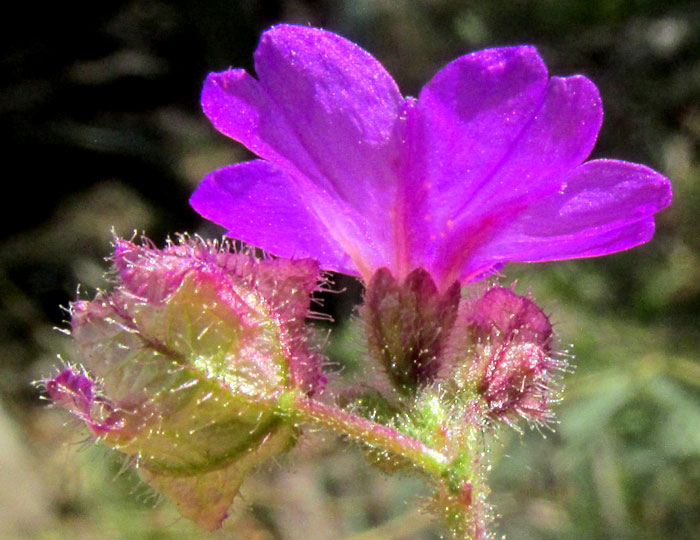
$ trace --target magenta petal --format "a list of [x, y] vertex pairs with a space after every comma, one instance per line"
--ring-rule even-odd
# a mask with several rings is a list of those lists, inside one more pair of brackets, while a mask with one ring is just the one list
[[464, 210], [467, 203], [476, 204], [497, 195], [501, 198], [511, 197], [513, 187], [520, 192], [532, 190], [532, 182], [579, 164], [590, 154], [602, 121], [602, 109], [597, 88], [586, 77], [554, 78], [548, 81], [545, 65], [533, 47], [522, 46], [509, 48], [485, 50], [465, 56], [451, 63], [437, 74], [422, 90], [418, 104], [418, 149], [424, 156], [423, 160], [416, 160], [416, 179], [428, 185], [431, 201], [442, 208], [440, 215], [451, 219]]
[[469, 211], [482, 205], [498, 208], [503, 202], [517, 200], [528, 202], [561, 186], [562, 175], [582, 163], [590, 155], [602, 123], [602, 108], [598, 90], [592, 82], [583, 76], [573, 76], [566, 78], [553, 77], [549, 82], [541, 104], [502, 160], [495, 164], [491, 174], [475, 188], [474, 196], [464, 208]]
[[314, 166], [299, 162], [299, 170], [322, 185], [329, 181], [337, 196], [356, 208], [365, 208], [369, 204], [387, 204], [396, 190], [393, 163], [398, 157], [398, 146], [394, 136], [395, 124], [404, 100], [390, 75], [371, 55], [356, 45], [333, 33], [301, 26], [278, 25], [265, 33], [255, 54], [255, 64], [261, 87], [275, 103], [277, 116], [274, 121], [284, 120], [291, 129], [290, 137], [294, 137], [306, 151]]
[[240, 142], [257, 154], [271, 160], [282, 159], [266, 140], [260, 136], [261, 124], [265, 123], [268, 130], [274, 131], [277, 126], [281, 133], [268, 133], [267, 139], [285, 138], [286, 134], [286, 126], [270, 121], [271, 117], [275, 115], [275, 105], [260, 88], [257, 80], [241, 69], [232, 69], [218, 73], [210, 73], [204, 83], [201, 100], [203, 110], [218, 130], [224, 134]]
[[461, 57], [447, 65], [422, 89], [418, 103], [418, 114], [421, 124], [418, 143], [424, 159], [417, 162], [419, 169], [416, 180], [428, 183], [432, 203], [446, 205], [445, 214], [453, 214], [493, 172], [517, 142], [523, 129], [529, 124], [542, 103], [548, 78], [546, 68], [534, 47], [523, 46], [509, 48], [484, 50]]
[[326, 189], [331, 189], [343, 200], [359, 207], [367, 205], [367, 196], [376, 197], [383, 191], [394, 192], [395, 186], [391, 163], [398, 153], [394, 139], [394, 125], [404, 101], [391, 77], [371, 55], [356, 45], [334, 34], [313, 28], [279, 24], [264, 34], [255, 55], [258, 81], [240, 69], [212, 74], [207, 78], [202, 95], [203, 108], [216, 127], [225, 134], [241, 142], [262, 157], [296, 174], [302, 174]]
[[[393, 80], [379, 63], [364, 50], [337, 35], [314, 28], [280, 25], [264, 33], [255, 57], [259, 82], [240, 69], [209, 75], [202, 93], [203, 108], [218, 130], [241, 142], [286, 173], [296, 184], [297, 201], [303, 200], [304, 208], [324, 225], [328, 244], [340, 244], [355, 264], [340, 263], [339, 256], [326, 257], [334, 269], [344, 268], [352, 273], [388, 264], [395, 259], [393, 241], [395, 236], [392, 210], [397, 194], [396, 170], [399, 159], [399, 145], [395, 125], [404, 101]], [[278, 230], [275, 234], [259, 233], [254, 244], [280, 256], [277, 234], [290, 238], [295, 233], [291, 230], [282, 232]], [[241, 229], [231, 226], [233, 236], [243, 239]], [[224, 203], [210, 199], [208, 213], [215, 212], [213, 206]], [[298, 249], [315, 242], [302, 240]], [[324, 244], [320, 249], [327, 253], [334, 251]], [[232, 191], [228, 201], [238, 192]], [[222, 215], [217, 222], [225, 223]]]
[[[448, 276], [452, 280], [456, 275], [465, 276], [465, 267], [472, 278], [472, 271], [484, 271], [486, 268], [471, 268], [475, 262], [463, 254], [474, 253], [502, 230], [533, 202], [560, 189], [565, 175], [583, 161], [591, 151], [602, 121], [602, 112], [599, 95], [594, 85], [586, 77], [576, 76], [568, 78], [551, 78], [537, 107], [530, 111], [530, 116], [499, 159], [489, 164], [490, 169], [486, 175], [473, 179], [469, 176], [457, 199], [459, 204], [443, 205], [431, 202], [431, 210], [442, 208], [443, 213], [433, 217], [427, 228], [432, 238], [444, 238], [433, 252], [422, 254], [424, 259], [433, 259], [432, 269], [438, 275]], [[507, 123], [496, 117], [494, 121], [494, 130], [507, 130]], [[432, 167], [436, 171], [440, 172], [440, 167]]]
[[298, 170], [309, 171], [316, 176], [316, 165], [294, 133], [294, 129], [288, 125], [273, 99], [262, 89], [258, 81], [243, 70], [235, 69], [217, 73], [209, 74], [204, 84], [201, 100], [203, 110], [218, 130], [243, 144], [259, 156], [264, 158], [293, 174], [300, 174]]
[[476, 259], [504, 260], [530, 262], [597, 256], [631, 248], [649, 240], [654, 230], [653, 214], [669, 205], [671, 200], [671, 184], [665, 177], [642, 165], [612, 160], [596, 160], [584, 164], [572, 171], [564, 180], [564, 189], [532, 205], [496, 238], [475, 255]]
[[350, 274], [357, 274], [354, 266], [346, 253], [307, 207], [289, 176], [273, 165], [264, 161], [256, 160], [226, 167], [210, 173], [202, 182], [190, 199], [191, 206], [204, 217], [221, 225], [232, 231], [231, 235], [254, 246], [261, 247], [277, 255], [287, 257], [312, 257], [318, 259], [324, 268]]

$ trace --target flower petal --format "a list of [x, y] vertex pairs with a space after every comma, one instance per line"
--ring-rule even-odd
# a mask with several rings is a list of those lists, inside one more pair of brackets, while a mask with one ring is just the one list
[[501, 234], [477, 253], [475, 259], [488, 260], [532, 262], [597, 256], [631, 248], [649, 240], [654, 230], [653, 214], [668, 206], [671, 200], [671, 184], [665, 177], [642, 165], [612, 160], [595, 160], [583, 164], [565, 177], [563, 190], [541, 200], [527, 209]]
[[509, 193], [509, 188], [530, 189], [529, 182], [553, 171], [578, 165], [590, 154], [602, 121], [602, 109], [597, 88], [586, 77], [553, 78], [549, 81], [544, 64], [533, 47], [523, 46], [501, 49], [491, 49], [467, 55], [449, 64], [428, 83], [420, 94], [418, 117], [422, 125], [420, 145], [425, 154], [424, 173], [429, 176], [430, 195], [448, 206], [445, 215], [452, 217], [477, 198], [486, 199], [494, 193]]
[[541, 104], [493, 171], [474, 189], [473, 196], [467, 200], [461, 212], [468, 213], [474, 212], [481, 213], [481, 206], [492, 211], [507, 202], [518, 200], [530, 201], [560, 188], [562, 181], [562, 175], [582, 163], [589, 155], [595, 143], [602, 121], [602, 107], [598, 90], [592, 82], [583, 76], [574, 76], [565, 78], [554, 77], [549, 81]]
[[191, 206], [204, 217], [229, 229], [230, 235], [247, 243], [283, 257], [312, 257], [318, 259], [324, 268], [350, 274], [357, 273], [350, 258], [306, 205], [293, 180], [284, 172], [270, 163], [260, 160], [255, 160], [222, 168], [207, 175], [190, 199]]
[[279, 113], [294, 130], [293, 134], [306, 150], [325, 178], [330, 179], [340, 196], [361, 205], [366, 204], [367, 186], [373, 191], [393, 189], [388, 160], [397, 150], [393, 143], [394, 125], [404, 100], [391, 77], [371, 55], [356, 45], [334, 34], [320, 30], [299, 26], [279, 25], [265, 33], [255, 54], [255, 63], [261, 86], [276, 104]]
[[[396, 197], [396, 165], [400, 152], [394, 126], [404, 101], [391, 77], [369, 53], [337, 35], [318, 29], [280, 24], [264, 33], [255, 56], [259, 82], [241, 70], [233, 70], [209, 76], [203, 90], [202, 102], [205, 112], [219, 130], [244, 144], [260, 156], [274, 163], [295, 179], [299, 196], [317, 215], [331, 235], [339, 242], [345, 231], [336, 232], [336, 218], [316, 206], [317, 200], [310, 200], [307, 192], [319, 188], [339, 205], [351, 210], [341, 221], [353, 220], [353, 225], [363, 237], [372, 238], [372, 247], [353, 237], [351, 244], [342, 243], [360, 269], [371, 258], [380, 257], [383, 264], [393, 257], [393, 226], [390, 211]], [[274, 253], [269, 245], [257, 244]]]
[[[431, 139], [437, 138], [437, 133], [424, 135], [428, 159], [425, 177], [436, 178], [422, 200], [428, 210], [417, 215], [430, 220], [423, 225], [433, 243], [427, 242], [414, 233], [419, 251], [413, 250], [419, 260], [427, 260], [434, 274], [452, 279], [457, 275], [464, 275], [464, 268], [473, 266], [471, 259], [473, 254], [534, 201], [559, 190], [567, 172], [581, 163], [590, 154], [602, 121], [602, 109], [597, 88], [586, 77], [575, 76], [567, 78], [551, 78], [535, 101], [532, 85], [519, 90], [526, 97], [531, 93], [526, 115], [514, 117], [514, 122], [500, 109], [488, 109], [475, 116], [477, 122], [468, 121], [461, 124], [461, 140], [470, 146], [470, 153], [463, 158], [463, 172], [454, 169], [454, 164], [447, 168], [440, 166], [450, 159]], [[491, 130], [506, 143], [500, 143], [483, 134], [490, 120]], [[515, 86], [528, 79], [522, 74], [505, 82]], [[432, 189], [432, 185], [449, 186], [442, 190]], [[451, 187], [446, 172], [454, 176]], [[487, 163], [478, 163], [480, 155]], [[485, 144], [477, 140], [484, 135]], [[428, 253], [423, 246], [432, 247]]]
[[418, 104], [418, 113], [422, 126], [420, 143], [424, 152], [423, 174], [417, 179], [429, 183], [431, 202], [447, 204], [446, 214], [453, 214], [463, 201], [469, 200], [482, 183], [492, 175], [494, 170], [510, 152], [523, 130], [531, 121], [542, 103], [548, 77], [546, 68], [533, 46], [516, 47], [486, 50], [466, 55], [452, 62], [436, 74], [420, 93]]

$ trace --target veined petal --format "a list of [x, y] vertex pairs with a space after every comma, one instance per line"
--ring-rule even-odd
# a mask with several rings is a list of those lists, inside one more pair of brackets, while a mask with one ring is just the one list
[[612, 160], [594, 160], [579, 166], [564, 178], [564, 187], [561, 191], [544, 198], [523, 212], [489, 244], [474, 255], [476, 260], [502, 260], [532, 262], [598, 256], [631, 248], [649, 240], [654, 231], [653, 214], [671, 204], [671, 183], [660, 174], [642, 165]]
[[437, 245], [444, 242], [454, 223], [454, 218], [508, 153], [524, 128], [532, 118], [542, 101], [548, 78], [546, 67], [533, 47], [521, 46], [480, 51], [460, 57], [443, 68], [424, 87], [414, 108], [408, 112], [407, 133], [408, 147], [405, 158], [408, 162], [403, 176], [411, 197], [407, 198], [406, 221], [407, 251], [413, 254], [412, 266], [424, 265], [424, 261], [434, 258]]
[[[311, 257], [317, 259], [324, 268], [350, 274], [357, 273], [351, 260], [344, 249], [331, 235], [323, 223], [308, 206], [293, 179], [281, 169], [266, 161], [255, 160], [222, 168], [207, 175], [190, 199], [191, 206], [204, 217], [230, 230], [233, 237], [283, 257]], [[335, 222], [337, 228], [342, 227], [338, 218]]]
[[562, 175], [582, 163], [590, 155], [602, 123], [602, 107], [598, 90], [592, 82], [583, 76], [573, 76], [568, 78], [553, 77], [549, 81], [540, 106], [520, 133], [500, 162], [496, 163], [490, 175], [475, 186], [473, 196], [466, 201], [460, 213], [470, 213], [482, 206], [491, 210], [511, 201], [522, 200], [531, 201], [560, 188], [562, 184]]
[[332, 177], [347, 175], [343, 165], [354, 167], [349, 158], [356, 156], [363, 162], [371, 155], [386, 147], [391, 138], [395, 121], [404, 100], [394, 81], [377, 60], [358, 46], [333, 33], [301, 26], [279, 25], [264, 33], [255, 55], [255, 66], [262, 87], [275, 102], [279, 110], [295, 130], [295, 134], [317, 161], [321, 168]]
[[418, 148], [421, 159], [417, 164], [421, 170], [414, 180], [420, 182], [437, 207], [445, 207], [444, 215], [453, 215], [460, 206], [472, 198], [475, 192], [509, 153], [542, 104], [548, 78], [546, 68], [533, 46], [516, 47], [484, 50], [458, 58], [439, 71], [420, 93], [416, 118], [420, 122]]
[[[464, 274], [464, 266], [471, 265], [470, 257], [483, 245], [487, 243], [535, 201], [560, 190], [566, 173], [581, 163], [590, 154], [602, 121], [602, 110], [597, 88], [582, 75], [566, 78], [551, 78], [542, 95], [541, 100], [498, 161], [490, 163], [490, 171], [484, 176], [465, 179], [467, 192], [448, 208], [449, 213], [434, 217], [428, 229], [432, 238], [444, 239], [435, 243], [433, 252], [424, 254], [422, 258], [431, 261], [435, 274], [446, 276], [450, 279]], [[431, 203], [431, 208], [441, 208], [439, 204]], [[503, 129], [502, 125], [495, 124], [494, 129]], [[439, 172], [439, 168], [433, 166], [432, 170]]]
[[[390, 209], [396, 198], [396, 170], [400, 148], [396, 136], [395, 124], [404, 101], [391, 77], [371, 55], [356, 45], [332, 33], [308, 27], [279, 25], [264, 34], [254, 57], [259, 81], [239, 69], [208, 76], [202, 95], [203, 108], [217, 128], [284, 170], [303, 191], [306, 184], [315, 186], [338, 205], [351, 210], [340, 221], [353, 220], [353, 225], [364, 236], [372, 238], [372, 248], [352, 239], [353, 246], [344, 244], [359, 270], [371, 259], [380, 257], [380, 265], [393, 258], [393, 224]], [[335, 230], [336, 220], [303, 195], [306, 205], [315, 212], [331, 236], [339, 242], [346, 232]], [[274, 253], [271, 245], [257, 244]]]

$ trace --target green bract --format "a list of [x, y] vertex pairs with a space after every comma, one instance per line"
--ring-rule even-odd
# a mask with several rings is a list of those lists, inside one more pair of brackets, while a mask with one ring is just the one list
[[281, 395], [289, 392], [312, 393], [322, 382], [319, 359], [306, 349], [304, 319], [318, 276], [318, 266], [310, 260], [259, 260], [202, 242], [184, 242], [161, 250], [117, 240], [114, 259], [119, 281], [113, 293], [100, 293], [94, 301], [75, 303], [72, 307], [72, 332], [84, 361], [85, 374], [64, 372], [46, 385], [54, 400], [77, 413], [103, 442], [132, 457], [150, 484], [173, 497], [183, 514], [209, 529], [218, 527], [248, 470], [292, 446], [298, 430], [278, 415], [275, 408]]

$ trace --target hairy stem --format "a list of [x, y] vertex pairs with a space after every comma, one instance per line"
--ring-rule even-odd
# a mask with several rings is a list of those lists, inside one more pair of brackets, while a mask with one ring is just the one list
[[443, 477], [448, 474], [450, 462], [447, 456], [416, 439], [405, 435], [394, 429], [333, 406], [325, 404], [301, 394], [295, 392], [284, 395], [279, 403], [284, 414], [301, 421], [329, 429], [380, 451], [386, 452], [405, 459], [432, 477]]

